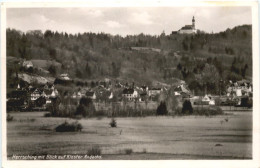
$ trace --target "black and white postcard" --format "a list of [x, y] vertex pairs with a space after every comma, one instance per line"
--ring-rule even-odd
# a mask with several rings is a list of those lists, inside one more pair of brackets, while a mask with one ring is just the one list
[[139, 2], [133, 3], [111, 1], [100, 3], [92, 1], [87, 3], [2, 3], [1, 8], [1, 76], [2, 148], [3, 167], [40, 167], [44, 166], [63, 167], [93, 167], [97, 166], [118, 167], [159, 167], [163, 166], [170, 167], [174, 165], [181, 167], [259, 167], [259, 54], [258, 3], [253, 1], [179, 3], [166, 1]]

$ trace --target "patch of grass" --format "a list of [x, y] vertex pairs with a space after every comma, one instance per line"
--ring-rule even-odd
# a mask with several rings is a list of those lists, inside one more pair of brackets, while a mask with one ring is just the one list
[[78, 121], [72, 123], [68, 123], [66, 120], [65, 122], [55, 128], [56, 132], [74, 132], [81, 131], [83, 127], [82, 126], [81, 124], [77, 122]]
[[24, 119], [20, 119], [19, 122], [35, 122], [37, 120], [34, 118], [28, 118]]
[[81, 115], [75, 115], [71, 118], [77, 119], [75, 120], [79, 120], [83, 118], [83, 116]]
[[125, 154], [129, 155], [133, 153], [133, 150], [129, 148], [124, 150], [125, 152]]
[[179, 108], [175, 110], [175, 115], [179, 116], [188, 115], [192, 115], [207, 116], [222, 115], [224, 114], [223, 110], [220, 107], [216, 106], [207, 106], [203, 107], [204, 106], [200, 107], [197, 107], [193, 108], [193, 112], [191, 113], [184, 112], [183, 114], [182, 109]]
[[145, 149], [144, 147], [142, 153], [147, 153], [146, 147]]
[[101, 155], [101, 149], [97, 146], [93, 146], [95, 147], [90, 147], [92, 148], [88, 149], [87, 154], [90, 155], [96, 156], [97, 155]]

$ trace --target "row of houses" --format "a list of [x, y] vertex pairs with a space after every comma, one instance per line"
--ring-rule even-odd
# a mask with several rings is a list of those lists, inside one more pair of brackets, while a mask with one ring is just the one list
[[[125, 88], [122, 93], [122, 97], [130, 101], [133, 100], [137, 99], [140, 101], [145, 101], [147, 98], [151, 100], [155, 100], [155, 98], [163, 92], [168, 90], [167, 88], [163, 88], [159, 87], [155, 88], [149, 88], [146, 86], [142, 86], [141, 89], [137, 87], [137, 89], [131, 88]], [[180, 85], [174, 88], [174, 95], [176, 96], [180, 96], [184, 98], [186, 98], [191, 97], [191, 93], [187, 87], [183, 84]]]
[[253, 87], [251, 82], [247, 80], [239, 80], [241, 81], [234, 82], [234, 83], [230, 81], [230, 83], [227, 89], [227, 96], [237, 97], [246, 96], [250, 96], [253, 92]]
[[58, 90], [57, 90], [53, 84], [47, 83], [46, 84], [36, 87], [34, 87], [31, 85], [23, 87], [19, 86], [21, 85], [19, 83], [15, 91], [13, 91], [7, 95], [7, 100], [13, 100], [24, 99], [22, 100], [29, 102], [27, 101], [33, 102], [40, 98], [40, 97], [44, 97], [46, 99], [46, 103], [51, 103], [51, 100], [49, 99], [57, 97], [59, 94]]

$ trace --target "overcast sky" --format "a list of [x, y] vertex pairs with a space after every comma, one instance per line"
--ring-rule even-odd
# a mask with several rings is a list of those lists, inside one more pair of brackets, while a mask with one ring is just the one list
[[7, 28], [14, 28], [25, 32], [29, 30], [40, 30], [44, 31], [48, 29], [55, 31], [72, 33], [93, 32], [103, 32], [113, 34], [113, 35], [118, 34], [124, 36], [128, 34], [137, 34], [142, 33], [146, 34], [159, 35], [164, 30], [166, 34], [170, 34], [172, 31], [176, 31], [186, 24], [191, 24], [192, 16], [195, 16], [196, 23], [196, 28], [208, 32], [217, 32], [226, 30], [228, 28], [232, 28], [238, 25], [248, 24], [252, 24], [251, 13], [251, 7], [151, 7], [147, 8], [127, 7], [108, 8], [102, 7], [104, 8], [11, 8], [7, 9]]

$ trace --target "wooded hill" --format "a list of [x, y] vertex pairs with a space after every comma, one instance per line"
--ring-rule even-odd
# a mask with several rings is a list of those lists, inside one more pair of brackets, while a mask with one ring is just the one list
[[[108, 78], [120, 81], [135, 82], [139, 84], [155, 85], [157, 82], [169, 84], [176, 78], [186, 81], [192, 89], [201, 90], [206, 86], [213, 91], [217, 92], [219, 85], [219, 81], [239, 80], [243, 78], [252, 79], [252, 30], [251, 25], [244, 25], [235, 27], [219, 33], [211, 34], [199, 32], [198, 34], [192, 35], [176, 34], [166, 35], [163, 33], [159, 36], [154, 36], [142, 34], [123, 37], [118, 35], [114, 36], [106, 33], [95, 33], [71, 34], [55, 32], [48, 30], [43, 33], [39, 30], [29, 31], [25, 33], [12, 29], [7, 29], [7, 56], [11, 56], [28, 60], [33, 60], [34, 65], [50, 72], [42, 75], [55, 77], [62, 73], [68, 73], [72, 78], [76, 78], [87, 81]], [[11, 70], [15, 67], [8, 66], [8, 72], [13, 73], [18, 70]]]

